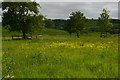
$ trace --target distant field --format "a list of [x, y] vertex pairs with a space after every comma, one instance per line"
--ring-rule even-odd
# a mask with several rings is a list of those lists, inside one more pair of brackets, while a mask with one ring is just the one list
[[[47, 29], [45, 28], [40, 31], [37, 31], [32, 34], [34, 35], [68, 35], [68, 33], [66, 31], [53, 29]], [[3, 28], [2, 31], [2, 35], [5, 36], [18, 35], [22, 35], [22, 33], [18, 32], [10, 32], [6, 29]]]
[[33, 40], [11, 40], [3, 39], [3, 53], [2, 51], [3, 57], [2, 59], [3, 63], [3, 69], [2, 67], [3, 73], [3, 77], [20, 78], [117, 78], [118, 76], [118, 38], [116, 37], [105, 38], [93, 37], [80, 37], [79, 39], [75, 37], [66, 37], [60, 36], [62, 37], [56, 36], [48, 36], [46, 37], [41, 38], [43, 39]]
[[[65, 36], [70, 37], [69, 33], [63, 30], [49, 29], [46, 28], [44, 29], [43, 30], [34, 32], [32, 35], [38, 35], [51, 36]], [[18, 32], [10, 32], [7, 30], [3, 28], [2, 31], [2, 36], [7, 36], [18, 35], [22, 35], [22, 33]], [[88, 33], [80, 34], [80, 36], [95, 36], [96, 37], [97, 36], [98, 38], [100, 34], [97, 32], [90, 32], [92, 33]], [[72, 37], [76, 37], [76, 36], [75, 32], [73, 35], [72, 33]]]

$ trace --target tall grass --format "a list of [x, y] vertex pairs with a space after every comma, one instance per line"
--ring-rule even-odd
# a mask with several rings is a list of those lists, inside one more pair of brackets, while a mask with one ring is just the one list
[[43, 37], [43, 39], [35, 40], [3, 40], [3, 50], [2, 55], [3, 53], [3, 60], [2, 58], [3, 64], [3, 77], [20, 78], [117, 78], [118, 76], [118, 38], [112, 37], [108, 38], [90, 37], [80, 37], [79, 39], [75, 37], [51, 37], [47, 36], [49, 37]]

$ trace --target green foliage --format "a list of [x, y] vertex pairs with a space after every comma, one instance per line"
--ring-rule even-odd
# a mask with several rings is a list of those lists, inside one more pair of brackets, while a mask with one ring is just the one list
[[55, 28], [55, 26], [54, 22], [50, 19], [45, 19], [45, 27], [48, 28]]
[[109, 15], [110, 11], [106, 9], [103, 9], [101, 15], [100, 13], [99, 21], [98, 26], [99, 24], [99, 29], [101, 33], [101, 38], [102, 36], [106, 37], [107, 36], [107, 32], [108, 32], [112, 29], [110, 28], [114, 25], [110, 22], [110, 18], [111, 19]]
[[87, 19], [87, 23], [88, 31], [91, 32], [99, 32], [98, 20], [96, 19]]
[[65, 28], [65, 30], [69, 32], [71, 34], [72, 33], [76, 33], [78, 38], [79, 36], [79, 34], [83, 32], [86, 28], [85, 29], [86, 25], [85, 22], [86, 24], [86, 19], [83, 13], [79, 12], [75, 11], [77, 12], [73, 12], [69, 15], [72, 15], [68, 18], [71, 18], [67, 20], [67, 24]]
[[109, 32], [111, 33], [109, 34], [119, 34], [120, 32], [120, 26], [119, 28], [120, 24], [120, 23], [114, 23], [113, 26]]
[[66, 20], [62, 19], [54, 19], [52, 20], [55, 26], [55, 29], [60, 29], [61, 30], [65, 27], [66, 23]]
[[63, 30], [51, 29], [44, 28], [40, 33], [39, 31], [35, 34], [48, 35], [55, 36], [60, 35], [63, 36], [61, 35], [66, 35], [67, 37], [68, 33], [67, 32]]
[[0, 8], [2, 8], [2, 3], [0, 1]]
[[42, 27], [40, 26], [43, 26], [43, 19], [44, 17], [40, 14], [39, 13], [38, 7], [40, 7], [38, 3], [34, 2], [3, 2], [2, 4], [2, 8], [4, 12], [3, 13], [3, 19], [2, 23], [3, 21], [3, 26], [8, 29], [10, 30], [8, 31], [18, 31], [23, 33], [23, 38], [26, 38], [26, 33], [30, 33], [31, 32], [36, 28], [38, 29]]

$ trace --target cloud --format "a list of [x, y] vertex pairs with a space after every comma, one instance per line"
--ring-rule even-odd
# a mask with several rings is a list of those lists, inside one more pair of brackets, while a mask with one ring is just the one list
[[[47, 18], [54, 19], [65, 19], [69, 18], [70, 13], [74, 11], [79, 11], [83, 12], [86, 17], [89, 18], [95, 18], [97, 19], [103, 8], [108, 8], [106, 9], [110, 10], [110, 16], [113, 18], [118, 18], [118, 2], [40, 2], [40, 4], [42, 8], [41, 7], [40, 11], [42, 14], [47, 16]], [[0, 15], [2, 11], [1, 11], [2, 9], [0, 8]], [[1, 22], [1, 18], [0, 16], [0, 20]], [[119, 16], [120, 18], [120, 15]]]
[[36, 0], [34, 1], [41, 2], [119, 2], [119, 0]]
[[118, 18], [118, 3], [116, 2], [41, 2], [40, 4], [42, 8], [40, 10], [42, 14], [47, 15], [47, 18], [56, 19], [56, 18], [59, 19], [57, 18], [66, 19], [68, 18], [70, 13], [74, 11], [80, 11], [84, 13], [87, 18], [98, 18], [100, 13], [101, 13], [101, 12], [103, 8], [108, 8], [106, 9], [110, 10], [110, 16], [113, 18]]

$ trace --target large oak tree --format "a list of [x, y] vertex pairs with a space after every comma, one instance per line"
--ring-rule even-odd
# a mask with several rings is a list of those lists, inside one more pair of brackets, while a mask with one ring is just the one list
[[17, 31], [22, 32], [23, 36], [23, 39], [27, 39], [27, 38], [26, 34], [29, 33], [33, 32], [35, 29], [40, 29], [44, 24], [44, 18], [39, 12], [40, 5], [38, 3], [34, 2], [3, 2], [2, 4], [3, 16], [2, 20], [3, 26], [4, 27], [8, 29], [10, 30], [8, 31]]

